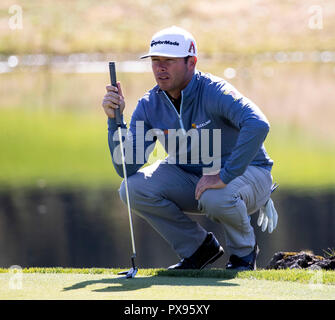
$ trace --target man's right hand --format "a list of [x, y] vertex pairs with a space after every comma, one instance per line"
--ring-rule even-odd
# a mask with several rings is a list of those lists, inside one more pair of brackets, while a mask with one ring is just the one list
[[115, 113], [114, 109], [120, 108], [120, 114], [122, 114], [125, 107], [125, 105], [124, 96], [123, 96], [120, 82], [117, 82], [117, 87], [115, 87], [111, 85], [107, 85], [106, 88], [107, 93], [106, 93], [102, 102], [102, 107], [103, 107], [106, 114], [109, 118], [115, 118]]

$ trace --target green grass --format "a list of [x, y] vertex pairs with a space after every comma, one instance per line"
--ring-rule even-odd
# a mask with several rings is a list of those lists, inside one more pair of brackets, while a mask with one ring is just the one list
[[269, 135], [265, 143], [268, 152], [270, 156], [274, 161], [274, 166], [272, 172], [274, 179], [283, 186], [290, 188], [304, 189], [311, 187], [322, 189], [330, 188], [334, 188], [335, 174], [335, 147], [333, 142], [316, 137], [305, 129], [292, 125], [286, 126], [275, 124], [272, 127]]
[[146, 299], [150, 300], [161, 299], [172, 300], [183, 299], [273, 299], [335, 299], [335, 271], [282, 270], [262, 270], [234, 273], [226, 270], [212, 269], [197, 271], [186, 270], [182, 271], [169, 271], [161, 269], [140, 269], [135, 279], [125, 279], [115, 274], [121, 269], [105, 269], [101, 268], [83, 269], [59, 268], [27, 268], [16, 274], [6, 269], [0, 269], [0, 299], [108, 299], [119, 300]]
[[82, 115], [66, 113], [56, 114], [49, 113], [27, 112], [23, 110], [7, 111], [2, 110], [0, 120], [0, 145], [2, 149], [0, 156], [0, 180], [2, 184], [16, 186], [37, 185], [79, 185], [83, 184], [90, 186], [105, 184], [115, 184], [119, 181], [112, 164], [108, 148], [107, 137], [107, 118], [86, 114]]
[[[298, 269], [293, 269], [271, 270], [261, 269], [254, 271], [237, 272], [223, 269], [215, 269], [217, 268], [200, 270], [171, 270], [156, 268], [158, 269], [152, 269], [139, 269], [138, 275], [143, 276], [154, 276], [177, 277], [206, 278], [233, 279], [233, 278], [246, 279], [250, 279], [278, 281], [287, 281], [303, 283], [309, 283], [317, 271]], [[122, 268], [64, 268], [60, 267], [48, 268], [32, 267], [30, 268], [24, 268], [20, 271], [25, 274], [33, 273], [56, 274], [89, 274], [93, 275], [100, 274], [105, 274], [116, 275], [121, 271], [126, 270]], [[335, 285], [335, 270], [322, 270], [323, 278], [323, 284], [331, 285]], [[0, 268], [0, 273], [17, 272], [16, 270], [12, 271], [7, 268]]]
[[[85, 113], [81, 114], [66, 112], [57, 113], [24, 111], [23, 109], [1, 109], [0, 114], [0, 145], [1, 149], [0, 158], [0, 184], [7, 186], [91, 186], [91, 187], [104, 185], [117, 186], [120, 182], [120, 177], [116, 174], [112, 164], [107, 141], [107, 127], [106, 118], [103, 113]], [[267, 140], [266, 145], [271, 157], [276, 161], [273, 171], [274, 178], [284, 187], [317, 188], [334, 187], [335, 175], [335, 169], [333, 165], [335, 158], [335, 148], [329, 143], [321, 143], [303, 131], [289, 129], [274, 125]]]

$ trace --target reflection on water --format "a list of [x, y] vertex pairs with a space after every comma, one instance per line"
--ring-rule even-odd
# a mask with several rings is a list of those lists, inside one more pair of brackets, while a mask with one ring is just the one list
[[[0, 190], [0, 267], [7, 267], [18, 265], [25, 267], [130, 267], [131, 245], [128, 216], [126, 207], [119, 198], [117, 190], [111, 189], [71, 189], [36, 188], [26, 189], [19, 188], [10, 190]], [[256, 223], [257, 216], [252, 216], [252, 222], [261, 251], [258, 260], [258, 267], [265, 267], [276, 251], [297, 251], [308, 249], [317, 254], [324, 255], [323, 249], [335, 247], [334, 231], [335, 227], [334, 200], [334, 192], [315, 193], [311, 192], [304, 194], [281, 190], [273, 196], [279, 216], [278, 227], [272, 234], [262, 233]], [[140, 268], [165, 267], [177, 262], [178, 258], [168, 244], [143, 220], [134, 214], [134, 228], [137, 253], [137, 263]], [[191, 218], [196, 220], [208, 230], [214, 232], [221, 244], [225, 247], [222, 226], [200, 215], [192, 215]], [[229, 255], [227, 251], [223, 259], [219, 259], [213, 266], [223, 268]]]

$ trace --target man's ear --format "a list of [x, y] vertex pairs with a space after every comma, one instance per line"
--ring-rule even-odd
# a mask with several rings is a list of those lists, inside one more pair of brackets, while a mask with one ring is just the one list
[[193, 56], [190, 56], [188, 60], [188, 63], [189, 67], [195, 68], [197, 61], [197, 57]]

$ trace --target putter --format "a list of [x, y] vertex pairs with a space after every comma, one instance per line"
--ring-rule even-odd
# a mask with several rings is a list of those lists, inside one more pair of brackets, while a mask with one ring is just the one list
[[[126, 193], [126, 197], [128, 210], [129, 223], [130, 227], [130, 231], [132, 247], [132, 254], [131, 258], [132, 268], [128, 271], [119, 272], [118, 275], [125, 275], [125, 278], [134, 278], [138, 270], [138, 269], [135, 265], [135, 261], [136, 253], [134, 235], [133, 227], [131, 210], [129, 198], [128, 187], [126, 168], [125, 157], [123, 149], [123, 145], [121, 129], [121, 125], [122, 121], [121, 119], [120, 108], [114, 109], [115, 115], [116, 123], [118, 127], [118, 131], [120, 146], [122, 162], [124, 179]], [[115, 62], [109, 62], [109, 69], [110, 75], [111, 85], [117, 86], [116, 79], [116, 75]]]

